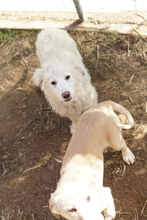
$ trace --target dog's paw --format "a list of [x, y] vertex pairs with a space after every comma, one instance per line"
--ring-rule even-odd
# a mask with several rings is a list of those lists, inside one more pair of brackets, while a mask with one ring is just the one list
[[116, 214], [115, 214], [111, 216], [107, 216], [107, 218], [105, 215], [105, 220], [114, 220], [116, 218]]
[[106, 217], [105, 220], [114, 220], [116, 218], [114, 217]]
[[122, 155], [123, 159], [128, 165], [133, 164], [135, 160], [135, 156], [134, 155], [131, 151], [127, 152], [122, 151]]
[[72, 122], [72, 125], [70, 127], [70, 133], [73, 134], [75, 129], [75, 126]]

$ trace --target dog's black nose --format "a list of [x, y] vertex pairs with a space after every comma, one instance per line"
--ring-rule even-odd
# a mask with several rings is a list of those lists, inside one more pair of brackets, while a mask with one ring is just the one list
[[62, 97], [66, 100], [68, 100], [70, 97], [70, 93], [71, 92], [67, 91], [63, 93], [62, 92]]

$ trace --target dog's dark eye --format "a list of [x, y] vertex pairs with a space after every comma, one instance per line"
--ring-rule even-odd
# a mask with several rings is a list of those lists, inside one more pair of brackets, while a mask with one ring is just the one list
[[89, 196], [86, 198], [89, 203], [90, 200], [90, 196]]
[[67, 75], [65, 79], [67, 80], [70, 79], [70, 75]]
[[56, 82], [54, 81], [51, 82], [52, 85], [56, 85]]
[[78, 210], [75, 208], [73, 208], [68, 211], [70, 212], [76, 212]]

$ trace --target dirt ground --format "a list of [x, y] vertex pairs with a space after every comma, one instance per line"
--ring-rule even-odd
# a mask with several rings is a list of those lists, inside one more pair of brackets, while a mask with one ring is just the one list
[[[55, 114], [48, 105], [42, 92], [33, 83], [31, 79], [35, 68], [39, 65], [35, 52], [35, 40], [37, 35], [37, 31], [32, 32], [22, 31], [9, 40], [0, 42], [0, 212], [1, 220], [53, 220], [54, 218], [51, 214], [47, 204], [51, 193], [55, 190], [59, 175], [62, 159], [71, 136], [69, 129], [70, 121]], [[111, 188], [115, 202], [117, 214], [116, 220], [147, 220], [147, 39], [140, 36], [119, 35], [115, 33], [82, 32], [70, 31], [70, 35], [75, 39], [77, 43], [85, 64], [88, 69], [99, 95], [99, 102], [110, 99], [121, 104], [130, 111], [135, 121], [135, 125], [132, 129], [123, 131], [124, 137], [128, 145], [136, 156], [136, 160], [134, 164], [129, 166], [123, 162], [120, 152], [109, 151], [104, 154], [105, 162], [104, 185]]]

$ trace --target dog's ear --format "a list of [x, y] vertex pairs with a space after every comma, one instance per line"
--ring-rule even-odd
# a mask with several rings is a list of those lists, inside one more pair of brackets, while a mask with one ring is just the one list
[[37, 68], [34, 73], [33, 78], [33, 80], [36, 85], [37, 86], [41, 85], [43, 80], [44, 70], [41, 68]]
[[82, 75], [83, 77], [85, 74], [85, 70], [78, 66], [75, 66], [74, 69], [78, 70]]
[[55, 217], [59, 219], [60, 216], [59, 215], [57, 212], [57, 207], [54, 203], [50, 208], [51, 212]]
[[51, 198], [49, 200], [49, 207], [51, 211], [51, 212], [55, 217], [59, 219], [60, 216], [59, 215], [57, 211], [57, 205], [54, 200], [52, 195], [54, 194], [51, 194]]

